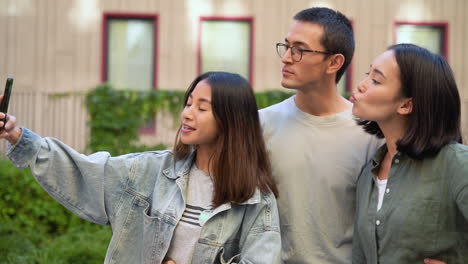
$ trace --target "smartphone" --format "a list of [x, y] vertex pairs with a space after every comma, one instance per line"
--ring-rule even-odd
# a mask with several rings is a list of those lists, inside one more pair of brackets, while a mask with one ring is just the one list
[[[10, 97], [12, 89], [13, 82], [13, 78], [9, 77], [10, 78], [7, 78], [4, 92], [2, 101], [0, 105], [0, 112], [7, 114]], [[0, 120], [4, 122], [4, 125], [0, 128], [3, 129], [5, 125], [5, 123], [6, 123], [4, 119]]]

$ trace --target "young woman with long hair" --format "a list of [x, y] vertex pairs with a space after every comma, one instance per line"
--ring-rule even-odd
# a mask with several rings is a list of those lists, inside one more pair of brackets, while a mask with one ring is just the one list
[[86, 156], [75, 151], [63, 143], [53, 138], [42, 138], [26, 128], [17, 126], [13, 116], [8, 116], [5, 129], [0, 135], [11, 143], [6, 154], [17, 167], [29, 167], [40, 185], [53, 197], [71, 211], [85, 219], [102, 225], [111, 225], [113, 234], [105, 259], [105, 263], [226, 263], [280, 263], [281, 244], [278, 213], [276, 203], [277, 189], [272, 179], [270, 166], [262, 135], [254, 94], [248, 82], [239, 75], [222, 72], [207, 72], [195, 79], [187, 91], [174, 150], [144, 152], [112, 157], [105, 151]]

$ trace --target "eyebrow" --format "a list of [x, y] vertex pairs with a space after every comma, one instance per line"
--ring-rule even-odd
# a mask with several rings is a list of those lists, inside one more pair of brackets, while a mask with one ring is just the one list
[[[209, 99], [205, 98], [199, 98], [197, 101], [205, 102], [211, 104], [211, 101]], [[191, 95], [190, 93], [189, 98], [192, 98], [193, 99], [192, 93]]]
[[[383, 73], [383, 72], [378, 69], [374, 68], [373, 71], [380, 75], [385, 79], [386, 79], [386, 77]], [[372, 69], [372, 64], [370, 66]]]
[[[308, 46], [305, 42], [299, 41], [295, 41], [291, 43], [294, 45], [302, 45], [308, 47]], [[286, 43], [290, 43], [288, 39], [286, 38], [284, 40]]]

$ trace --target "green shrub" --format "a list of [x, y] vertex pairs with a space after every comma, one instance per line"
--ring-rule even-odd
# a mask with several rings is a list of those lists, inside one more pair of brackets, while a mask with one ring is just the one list
[[184, 93], [180, 91], [169, 91], [155, 90], [143, 92], [141, 91], [119, 90], [112, 89], [108, 84], [103, 84], [90, 91], [86, 96], [86, 104], [89, 116], [89, 125], [91, 134], [88, 146], [88, 150], [92, 152], [101, 151], [107, 151], [114, 155], [118, 155], [141, 150], [156, 149], [165, 149], [164, 145], [152, 146], [141, 146], [137, 145], [139, 128], [154, 118], [158, 110], [163, 109], [175, 115], [180, 111], [183, 99]]
[[260, 92], [255, 93], [256, 100], [258, 108], [261, 109], [280, 102], [292, 96], [293, 94], [294, 93], [287, 92], [280, 90], [272, 90], [268, 91]]
[[[87, 263], [103, 263], [105, 252], [111, 235], [110, 228], [96, 225], [81, 219], [64, 208], [44, 191], [35, 180], [28, 169], [22, 170], [17, 169], [8, 160], [0, 160], [0, 264], [7, 263]], [[74, 257], [78, 261], [71, 261]]]
[[70, 213], [50, 196], [38, 185], [28, 169], [22, 170], [17, 169], [8, 160], [0, 160], [0, 178], [2, 179], [0, 185], [0, 219], [2, 222], [14, 222], [16, 226], [24, 230], [29, 230], [42, 233], [62, 233], [74, 222]]
[[7, 263], [26, 263], [31, 260], [30, 256], [33, 254], [37, 247], [33, 243], [28, 236], [28, 233], [23, 232], [20, 228], [11, 222], [2, 219], [0, 226], [0, 264]]
[[34, 245], [29, 239], [29, 234], [20, 231], [13, 225], [6, 227], [2, 225], [0, 228], [0, 234], [2, 238], [0, 244], [0, 264], [7, 263], [17, 264], [20, 263], [51, 264], [49, 263], [64, 264], [75, 263], [86, 264], [103, 263], [107, 247], [109, 243], [111, 235], [110, 227], [105, 227], [96, 225], [90, 226], [85, 225], [73, 228], [64, 233], [59, 236], [45, 236], [39, 245]]
[[110, 241], [111, 233], [110, 227], [106, 227], [95, 225], [91, 226], [85, 226], [73, 228], [66, 233], [58, 237], [52, 241], [40, 251], [36, 250], [33, 256], [37, 263], [42, 264], [56, 263], [61, 264], [77, 263], [98, 264], [103, 263], [105, 256], [106, 250]]

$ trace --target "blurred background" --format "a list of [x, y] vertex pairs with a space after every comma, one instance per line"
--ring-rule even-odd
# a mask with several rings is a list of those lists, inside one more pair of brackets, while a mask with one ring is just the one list
[[[147, 147], [141, 149], [127, 147], [114, 150], [113, 155], [136, 150], [171, 147], [176, 129], [174, 121], [183, 92], [198, 74], [211, 70], [238, 72], [250, 81], [262, 106], [277, 102], [290, 95], [280, 85], [281, 62], [275, 51], [275, 43], [283, 41], [295, 13], [307, 7], [327, 7], [341, 11], [351, 20], [355, 31], [356, 49], [352, 63], [339, 85], [340, 92], [345, 95], [363, 78], [373, 58], [385, 50], [391, 44], [406, 42], [418, 44], [446, 57], [454, 71], [462, 99], [462, 124], [465, 142], [468, 138], [468, 61], [466, 25], [468, 21], [468, 1], [462, 0], [181, 0], [0, 0], [0, 81], [10, 76], [15, 79], [9, 112], [17, 117], [18, 122], [44, 136], [56, 137], [80, 151], [87, 152], [112, 148], [130, 141]], [[0, 186], [0, 263], [102, 263], [111, 229], [87, 224], [66, 212], [39, 188], [27, 171], [18, 171], [2, 160], [0, 176], [3, 182]], [[2, 141], [0, 148], [3, 154], [6, 145]], [[140, 122], [131, 123], [134, 118]]]
[[[249, 79], [256, 92], [280, 88], [281, 63], [275, 51], [275, 44], [284, 40], [295, 13], [307, 7], [323, 6], [339, 10], [352, 19], [356, 40], [356, 51], [352, 64], [338, 87], [343, 92], [353, 89], [363, 77], [373, 58], [393, 43], [408, 42], [419, 44], [445, 56], [453, 68], [463, 100], [463, 128], [466, 139], [467, 135], [468, 98], [467, 73], [468, 53], [466, 49], [467, 37], [466, 31], [468, 2], [464, 0], [318, 0], [102, 0], [0, 0], [0, 81], [9, 76], [15, 77], [10, 113], [16, 115], [19, 122], [42, 135], [57, 137], [78, 150], [84, 151], [89, 138], [88, 118], [82, 94], [108, 81], [114, 89], [150, 90], [175, 90], [184, 91], [199, 73], [210, 70], [223, 70], [237, 72]], [[151, 122], [147, 122], [139, 132], [142, 142], [149, 144], [172, 144], [174, 132], [173, 126], [160, 114]]]

